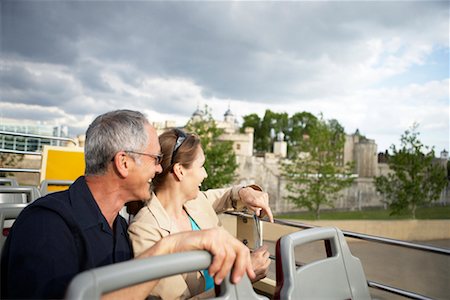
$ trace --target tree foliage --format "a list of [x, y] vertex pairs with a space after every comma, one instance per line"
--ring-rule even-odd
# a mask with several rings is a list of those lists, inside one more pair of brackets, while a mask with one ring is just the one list
[[391, 210], [391, 214], [399, 214], [403, 212], [408, 211], [415, 220], [415, 213], [418, 206], [428, 204], [438, 199], [447, 182], [445, 167], [435, 162], [435, 154], [434, 149], [423, 145], [418, 137], [420, 133], [417, 130], [418, 125], [414, 124], [410, 130], [406, 130], [401, 137], [401, 147], [399, 150], [394, 144], [390, 148], [393, 154], [389, 156], [388, 164], [391, 171], [387, 176], [382, 176], [376, 177], [375, 182], [376, 188], [385, 198]]
[[316, 125], [317, 121], [317, 117], [312, 114], [308, 112], [301, 112], [299, 113], [295, 113], [289, 120], [289, 127], [286, 133], [289, 146], [296, 147], [299, 141], [301, 141], [305, 135], [309, 135], [312, 128]]
[[233, 150], [233, 145], [231, 141], [223, 141], [218, 138], [223, 134], [224, 130], [217, 127], [216, 123], [212, 117], [206, 105], [205, 110], [205, 115], [201, 121], [189, 121], [185, 128], [189, 132], [194, 132], [199, 135], [206, 159], [204, 166], [209, 176], [202, 182], [202, 189], [221, 188], [232, 183], [235, 178], [235, 172], [238, 166], [236, 160], [236, 156]]
[[277, 133], [279, 132], [283, 132], [288, 145], [288, 153], [291, 153], [291, 148], [295, 147], [302, 138], [305, 135], [309, 134], [310, 128], [314, 125], [317, 120], [315, 116], [307, 112], [294, 113], [290, 118], [287, 113], [275, 113], [270, 110], [266, 110], [263, 118], [262, 119], [256, 114], [247, 115], [243, 117], [244, 121], [241, 129], [242, 133], [245, 127], [250, 127], [254, 128], [254, 147], [256, 151], [264, 152], [268, 152], [272, 151], [272, 145]]
[[291, 159], [282, 163], [282, 173], [286, 180], [286, 189], [290, 192], [286, 198], [298, 207], [304, 207], [315, 213], [316, 218], [320, 219], [320, 209], [325, 205], [333, 207], [333, 200], [337, 197], [339, 191], [351, 185], [353, 181], [352, 174], [353, 164], [343, 164], [343, 154], [345, 139], [345, 135], [344, 128], [335, 120], [324, 121], [322, 117], [320, 119], [316, 119], [312, 122], [308, 122], [308, 135], [302, 134], [302, 138], [297, 141], [293, 146], [291, 150], [293, 153]]
[[266, 110], [263, 118], [262, 119], [256, 114], [251, 114], [243, 117], [244, 121], [240, 131], [243, 132], [246, 127], [250, 127], [254, 128], [254, 147], [256, 151], [264, 152], [268, 152], [272, 151], [272, 143], [276, 133], [283, 131], [285, 134], [288, 127], [289, 120], [287, 113], [275, 113], [270, 110]]

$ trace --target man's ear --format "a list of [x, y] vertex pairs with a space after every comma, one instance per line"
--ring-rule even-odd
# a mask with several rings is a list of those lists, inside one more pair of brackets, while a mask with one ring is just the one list
[[113, 165], [115, 170], [119, 176], [123, 177], [127, 177], [129, 173], [130, 167], [130, 159], [131, 159], [125, 152], [121, 151], [117, 153], [116, 154], [113, 159]]

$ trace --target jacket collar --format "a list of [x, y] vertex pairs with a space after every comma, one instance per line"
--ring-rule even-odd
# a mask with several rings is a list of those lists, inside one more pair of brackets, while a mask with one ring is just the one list
[[161, 203], [154, 192], [152, 192], [152, 196], [151, 199], [147, 205], [147, 207], [152, 215], [153, 215], [157, 223], [160, 228], [169, 232], [170, 233], [174, 233], [175, 231], [176, 233], [174, 224], [173, 224]]
[[[147, 206], [150, 212], [154, 217], [157, 223], [160, 228], [169, 232], [170, 233], [178, 232], [179, 231], [171, 220], [161, 203], [153, 191], [152, 197]], [[186, 211], [197, 224], [201, 229], [207, 229], [212, 227], [209, 219], [205, 218], [205, 213], [204, 207], [198, 204], [199, 198], [185, 202], [184, 208]], [[201, 192], [198, 197], [205, 197]]]
[[187, 201], [184, 205], [184, 208], [186, 211], [197, 224], [200, 228], [201, 229], [206, 229], [211, 227], [211, 221], [210, 219], [205, 217], [206, 212], [206, 207], [199, 205], [200, 199], [198, 198], [203, 196], [203, 194], [199, 192], [199, 197], [195, 198], [197, 199]]

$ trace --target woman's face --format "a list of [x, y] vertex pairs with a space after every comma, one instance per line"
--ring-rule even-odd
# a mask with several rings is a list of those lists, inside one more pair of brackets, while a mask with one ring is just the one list
[[197, 154], [195, 159], [190, 167], [184, 169], [185, 173], [184, 180], [183, 178], [184, 189], [186, 192], [189, 200], [194, 199], [197, 197], [202, 183], [204, 179], [208, 176], [206, 171], [204, 167], [205, 160], [205, 156], [203, 151], [200, 145], [197, 150]]

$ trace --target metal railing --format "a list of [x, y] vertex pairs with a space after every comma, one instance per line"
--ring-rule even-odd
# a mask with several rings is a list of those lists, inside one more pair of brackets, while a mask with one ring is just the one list
[[4, 131], [0, 130], [0, 135], [18, 136], [22, 137], [35, 138], [49, 140], [50, 140], [72, 142], [75, 146], [79, 144], [77, 142], [75, 139], [63, 137], [48, 136], [35, 134], [23, 133], [16, 132]]
[[[12, 136], [16, 136], [27, 138], [33, 138], [45, 140], [50, 140], [67, 142], [72, 143], [75, 147], [79, 143], [74, 139], [70, 138], [40, 135], [34, 134], [5, 131], [0, 130], [0, 135]], [[4, 148], [0, 148], [0, 153], [22, 154], [23, 155], [34, 155], [41, 156], [43, 152], [37, 151], [28, 151], [8, 149]], [[9, 168], [1, 167], [0, 172], [9, 172], [32, 173], [40, 173], [40, 169], [35, 169], [13, 168]]]
[[[419, 250], [441, 254], [446, 255], [450, 255], [450, 249], [441, 248], [428, 245], [423, 245], [399, 240], [387, 238], [371, 235], [358, 233], [349, 231], [342, 231], [345, 237], [354, 238], [369, 241], [404, 247], [411, 249]], [[306, 229], [316, 227], [318, 227], [313, 225], [298, 222], [286, 221], [276, 219], [273, 223], [284, 225], [300, 228]], [[241, 216], [245, 214], [239, 213]]]
[[[424, 245], [398, 240], [371, 235], [342, 230], [344, 236], [357, 239], [396, 246], [438, 254], [448, 256], [450, 256], [450, 249], [442, 248], [428, 245]], [[367, 280], [367, 283], [369, 287], [381, 290], [390, 293], [402, 296], [411, 299], [426, 300], [433, 299], [426, 296], [396, 287], [393, 287], [385, 284]], [[302, 229], [308, 229], [318, 227], [313, 225], [299, 222], [279, 220], [275, 218], [273, 223]], [[230, 211], [225, 213], [227, 214], [243, 218], [252, 218], [252, 216], [241, 212], [234, 212]], [[275, 260], [275, 255], [270, 255], [271, 260]], [[263, 221], [269, 221], [266, 217]], [[302, 266], [299, 263], [298, 266]]]

